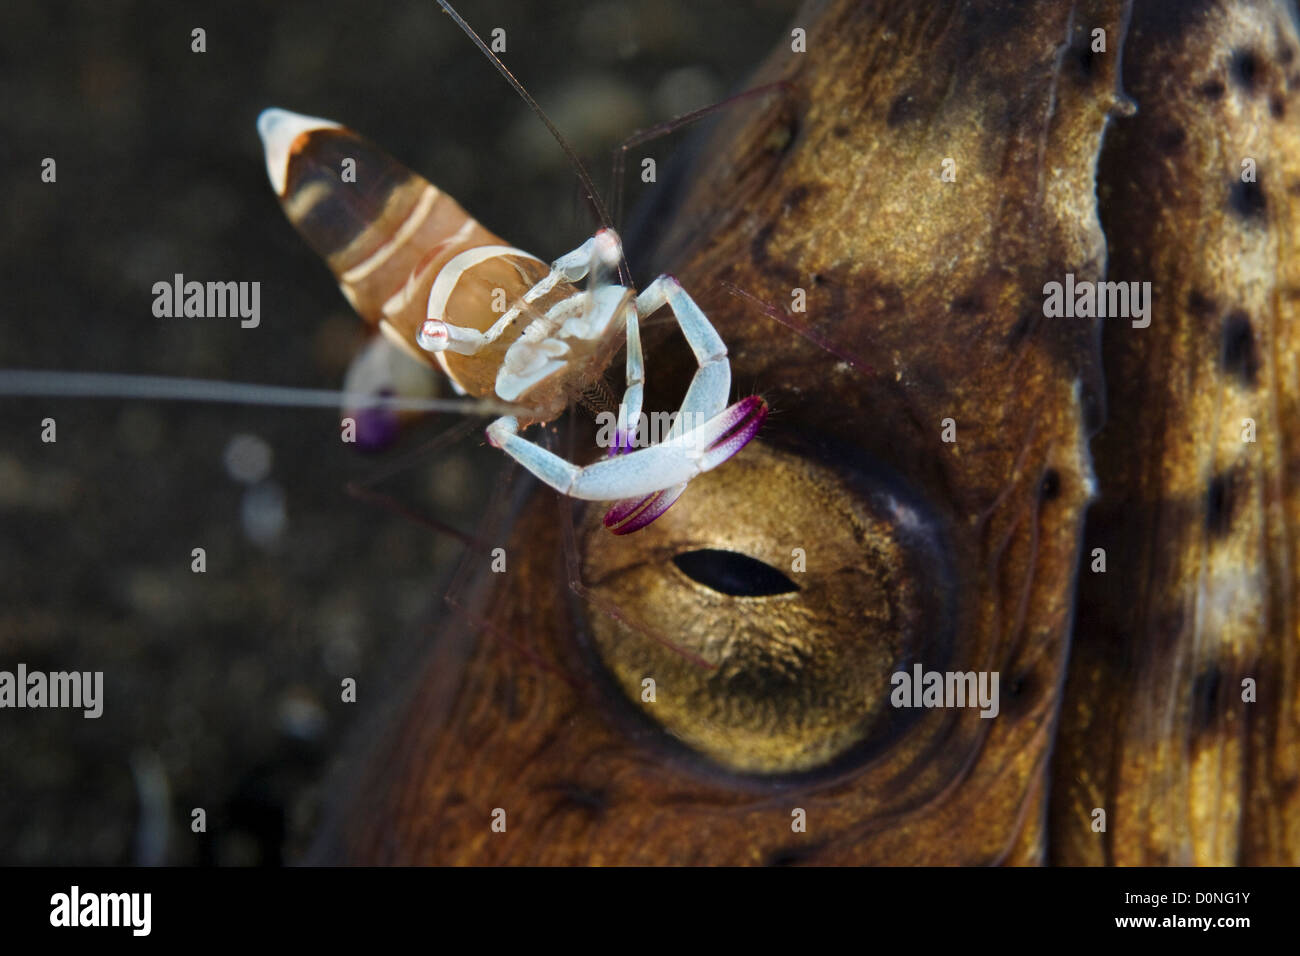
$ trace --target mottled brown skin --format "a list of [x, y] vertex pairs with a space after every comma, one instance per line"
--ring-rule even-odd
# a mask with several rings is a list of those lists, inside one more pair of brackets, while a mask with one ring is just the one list
[[[1140, 104], [1137, 116], [1116, 123], [1103, 158], [1100, 191], [1114, 278], [1152, 281], [1154, 306], [1150, 329], [1106, 328], [1109, 423], [1093, 447], [1102, 496], [1090, 515], [1086, 548], [1106, 548], [1106, 574], [1081, 570], [1080, 605], [1058, 752], [1052, 826], [1052, 860], [1063, 863], [1172, 865], [1293, 864], [1300, 862], [1300, 715], [1297, 711], [1296, 600], [1300, 384], [1297, 378], [1300, 210], [1299, 41], [1292, 18], [1282, 4], [1218, 2], [1136, 8], [1125, 58], [1125, 89]], [[1091, 832], [1092, 808], [1107, 810], [1107, 832]], [[1244, 157], [1256, 160], [1257, 182], [1241, 182]], [[1257, 423], [1256, 443], [1241, 441], [1245, 417]], [[1257, 682], [1257, 701], [1243, 702], [1244, 678]]]
[[[1286, 482], [1296, 397], [1293, 335], [1288, 341], [1290, 212], [1284, 136], [1269, 112], [1281, 67], [1262, 68], [1256, 141], [1268, 210], [1248, 224], [1224, 205], [1232, 164], [1203, 162], [1236, 127], [1187, 93], [1213, 71], [1194, 16], [1134, 36], [1162, 65], [1132, 72], [1142, 111], [1118, 146], [1119, 67], [1130, 11], [1116, 2], [841, 2], [818, 3], [796, 23], [808, 30], [806, 54], [781, 46], [754, 83], [786, 79], [786, 94], [733, 107], [670, 204], [676, 209], [645, 262], [678, 275], [728, 342], [738, 390], [760, 389], [774, 410], [762, 436], [733, 463], [698, 479], [664, 519], [628, 538], [610, 539], [595, 517], [543, 491], [525, 503], [508, 547], [509, 570], [456, 593], [472, 611], [441, 630], [391, 730], [370, 748], [368, 769], [324, 836], [318, 859], [391, 863], [1040, 863], [1065, 862], [1293, 859], [1295, 854], [1294, 709], [1295, 618], [1288, 575], [1300, 559], [1285, 520], [1299, 505]], [[972, 709], [909, 712], [864, 722], [858, 747], [836, 748], [822, 771], [785, 772], [790, 754], [819, 745], [819, 728], [851, 725], [844, 702], [791, 694], [788, 708], [753, 716], [777, 677], [799, 679], [827, 648], [853, 668], [920, 661], [929, 669], [999, 671], [1002, 712], [986, 721]], [[1087, 441], [1102, 419], [1098, 322], [1043, 317], [1045, 282], [1102, 278], [1107, 255], [1095, 188], [1104, 134], [1117, 139], [1101, 172], [1115, 276], [1158, 282], [1152, 327], [1108, 329], [1114, 427], [1098, 444], [1101, 502], [1096, 533], [1110, 555], [1104, 580], [1079, 565], [1085, 515], [1095, 491]], [[671, 557], [702, 548], [742, 551], [791, 574], [799, 594], [726, 599], [680, 571]], [[1187, 598], [1184, 564], [1202, 560], [1215, 581], [1241, 577], [1243, 610], [1194, 643], [1192, 625], [1167, 623]], [[652, 407], [671, 407], [691, 368], [669, 337], [646, 335]], [[836, 590], [834, 581], [872, 561], [881, 575], [917, 574], [915, 603], [884, 611], [869, 587]], [[672, 738], [623, 680], [649, 665], [673, 704], [695, 745]], [[1231, 518], [1207, 543], [1204, 480], [1232, 467]], [[1239, 308], [1250, 314], [1255, 361], [1237, 343], [1220, 362], [1222, 313]], [[1085, 591], [1062, 740], [1051, 768], [1080, 574]], [[1215, 660], [1223, 675], [1209, 710], [1191, 711], [1198, 667]], [[732, 289], [781, 310], [806, 289], [801, 337]], [[1218, 304], [1203, 321], [1163, 291], [1194, 283]], [[1152, 123], [1182, 124], [1185, 153], [1152, 156]], [[1258, 712], [1230, 708], [1239, 674], [1258, 675]], [[754, 748], [732, 731], [768, 719], [781, 749]], [[1254, 412], [1260, 443], [1232, 445], [1226, 422]], [[1240, 810], [1240, 847], [1203, 818]], [[816, 509], [788, 510], [789, 495], [811, 484], [827, 499]], [[1153, 734], [1152, 712], [1178, 701], [1172, 735]], [[1194, 824], [1168, 819], [1162, 781], [1182, 781], [1174, 806]], [[939, 549], [891, 544], [904, 524]], [[1110, 807], [1111, 831], [1092, 832], [1091, 807]], [[1095, 27], [1106, 29], [1108, 53], [1089, 52]], [[791, 571], [791, 549], [806, 549], [807, 571]], [[641, 657], [636, 640], [677, 649]], [[1266, 31], [1253, 41], [1272, 58], [1278, 46]], [[490, 829], [494, 808], [507, 811], [506, 833]], [[806, 811], [807, 832], [791, 831], [793, 809]], [[941, 181], [944, 158], [956, 161], [956, 182]], [[861, 553], [840, 543], [846, 521]], [[726, 746], [750, 747], [728, 767]], [[940, 440], [950, 417], [958, 440]]]
[[[778, 412], [763, 441], [798, 453], [827, 476], [848, 471], [869, 497], [881, 466], [910, 491], [926, 531], [944, 538], [949, 568], [931, 567], [922, 588], [935, 622], [910, 634], [901, 654], [933, 668], [1000, 671], [1004, 679], [1000, 717], [982, 721], [975, 712], [927, 711], [876, 739], [868, 752], [825, 773], [766, 782], [761, 774], [730, 775], [675, 744], [611, 690], [582, 637], [593, 614], [655, 622], [669, 640], [688, 635], [707, 596], [666, 560], [675, 547], [729, 547], [757, 511], [782, 511], [782, 458], [748, 484], [748, 497], [719, 506], [702, 478], [673, 509], [671, 523], [619, 542], [671, 579], [648, 608], [645, 588], [604, 581], [583, 524], [578, 539], [590, 592], [569, 599], [552, 495], [540, 494], [523, 514], [511, 547], [514, 570], [487, 582], [490, 627], [441, 634], [429, 671], [444, 678], [421, 686], [395, 740], [330, 845], [346, 859], [394, 862], [898, 862], [987, 863], [1040, 858], [1043, 787], [1066, 645], [1082, 514], [1091, 492], [1084, 437], [1087, 394], [1097, 380], [1091, 324], [1038, 321], [1043, 282], [1066, 273], [1099, 276], [1104, 249], [1090, 185], [1116, 82], [1114, 58], [1079, 76], [1067, 44], [1083, 45], [1088, 22], [1120, 33], [1119, 4], [1098, 4], [1072, 19], [1058, 4], [903, 5], [839, 3], [807, 16], [808, 54], [780, 50], [758, 80], [785, 78], [789, 93], [736, 111], [721, 130], [655, 260], [675, 270], [728, 341], [737, 382], [756, 382]], [[809, 290], [805, 322], [876, 370], [863, 375], [728, 292], [725, 281], [766, 302], [788, 304], [795, 286]], [[799, 621], [809, 639], [831, 640], [861, 625], [852, 609]], [[780, 548], [804, 547], [815, 570], [830, 511], [788, 531]], [[662, 357], [649, 366], [655, 386], [679, 382], [687, 366], [671, 371]], [[506, 835], [488, 828], [495, 807], [509, 814]], [[790, 830], [795, 807], [807, 810], [808, 833]], [[889, 630], [863, 628], [863, 641], [898, 640]], [[957, 424], [956, 444], [939, 440], [945, 417]], [[957, 182], [941, 181], [942, 160], [957, 162]], [[773, 628], [789, 607], [770, 599]], [[887, 672], [867, 693], [888, 694]], [[833, 435], [839, 448], [807, 438]]]

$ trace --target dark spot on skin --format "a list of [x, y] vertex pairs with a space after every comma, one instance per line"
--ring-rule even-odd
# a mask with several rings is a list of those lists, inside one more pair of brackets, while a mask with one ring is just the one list
[[1211, 537], [1222, 537], [1230, 530], [1235, 502], [1235, 474], [1231, 471], [1214, 476], [1206, 492], [1205, 515], [1206, 528]]
[[775, 223], [768, 223], [758, 231], [751, 243], [751, 257], [755, 265], [762, 266], [768, 261], [767, 247], [775, 228]]
[[1045, 501], [1054, 499], [1058, 497], [1061, 489], [1061, 485], [1059, 473], [1054, 469], [1048, 469], [1045, 473], [1040, 483], [1040, 499]]
[[809, 196], [811, 191], [807, 185], [801, 184], [790, 189], [785, 195], [783, 199], [783, 205], [787, 212], [797, 210]]
[[1177, 153], [1181, 151], [1186, 141], [1186, 131], [1180, 126], [1174, 126], [1165, 129], [1157, 135], [1156, 142], [1158, 148], [1165, 153]]
[[951, 310], [964, 314], [971, 315], [980, 313], [983, 309], [983, 304], [979, 297], [974, 295], [966, 295], [955, 298], [951, 304]]
[[782, 147], [779, 151], [779, 155], [784, 156], [790, 152], [798, 141], [801, 130], [801, 119], [799, 115], [793, 113], [788, 116], [785, 125], [785, 141]]
[[588, 788], [572, 783], [560, 783], [551, 788], [558, 793], [560, 800], [560, 808], [566, 806], [577, 809], [594, 818], [602, 815], [609, 803], [608, 796], [601, 790]]
[[1232, 209], [1245, 220], [1266, 220], [1267, 208], [1267, 198], [1259, 181], [1251, 182], [1245, 182], [1234, 180], [1230, 193], [1230, 204]]
[[846, 125], [838, 124], [832, 128], [832, 132], [835, 137], [842, 139], [847, 137], [850, 131]]
[[814, 845], [797, 845], [779, 848], [769, 853], [764, 863], [767, 866], [788, 866], [797, 865], [814, 857], [822, 848], [821, 844]]
[[1002, 681], [999, 691], [999, 717], [1017, 718], [1027, 712], [1039, 696], [1038, 684], [1032, 671], [1026, 671]]
[[1285, 117], [1286, 110], [1285, 101], [1281, 95], [1277, 94], [1273, 94], [1270, 98], [1270, 112], [1273, 117], [1277, 119], [1281, 119]]
[[1027, 309], [1021, 313], [1015, 324], [1009, 332], [1007, 344], [1009, 348], [1015, 349], [1020, 346], [1028, 334], [1039, 314], [1032, 309]]
[[888, 126], [892, 128], [917, 117], [919, 113], [918, 104], [913, 93], [908, 92], [900, 95], [892, 102], [889, 108], [886, 120]]
[[1096, 55], [1089, 44], [1080, 49], [1075, 49], [1075, 58], [1080, 78], [1086, 82], [1092, 79], [1096, 66]]
[[1218, 307], [1214, 300], [1206, 296], [1198, 290], [1193, 289], [1188, 296], [1188, 308], [1196, 317], [1204, 319], [1209, 318], [1218, 312]]
[[1210, 728], [1217, 712], [1218, 699], [1222, 682], [1222, 674], [1218, 667], [1212, 665], [1196, 676], [1192, 691], [1192, 726], [1195, 731], [1202, 732]]
[[1279, 61], [1284, 65], [1288, 65], [1294, 60], [1294, 52], [1292, 48], [1283, 46], [1280, 50], [1278, 57]]
[[1259, 366], [1258, 356], [1249, 315], [1243, 310], [1237, 310], [1228, 315], [1224, 321], [1221, 334], [1222, 347], [1220, 355], [1222, 368], [1225, 373], [1234, 377], [1245, 386], [1253, 388], [1256, 384]]
[[1218, 100], [1225, 94], [1226, 88], [1222, 81], [1216, 79], [1207, 82], [1198, 88], [1196, 92], [1205, 99], [1213, 101]]
[[1232, 56], [1230, 73], [1235, 82], [1248, 92], [1253, 94], [1261, 78], [1262, 68], [1256, 53], [1252, 50], [1237, 50]]

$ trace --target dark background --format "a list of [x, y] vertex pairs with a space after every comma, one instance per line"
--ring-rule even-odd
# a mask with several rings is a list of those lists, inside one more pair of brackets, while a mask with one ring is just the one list
[[[96, 721], [67, 710], [0, 710], [0, 863], [276, 863], [300, 855], [318, 820], [328, 781], [395, 659], [430, 640], [446, 610], [442, 597], [462, 546], [402, 516], [347, 495], [346, 483], [412, 459], [387, 486], [403, 504], [472, 530], [489, 504], [500, 462], [473, 429], [465, 440], [429, 455], [418, 448], [451, 422], [426, 422], [385, 455], [367, 458], [338, 440], [338, 412], [117, 400], [0, 398], [0, 669], [104, 671], [104, 715]], [[477, 50], [431, 0], [246, 3], [8, 2], [0, 6], [0, 262], [0, 367], [125, 372], [336, 389], [364, 333], [324, 267], [285, 221], [267, 183], [254, 119], [269, 104], [338, 120], [357, 129], [445, 189], [496, 233], [548, 260], [576, 246], [594, 227], [558, 148]], [[634, 130], [732, 93], [784, 33], [797, 1], [464, 2], [458, 8], [482, 32], [507, 29], [506, 61], [585, 156], [606, 189], [610, 148]], [[261, 327], [242, 330], [238, 319], [155, 319], [151, 286], [179, 273], [196, 280], [261, 281]], [[236, 435], [257, 436], [274, 454], [268, 478], [256, 493], [229, 475], [222, 454]], [[281, 534], [260, 542], [246, 532], [241, 509], [282, 494], [286, 521]], [[684, 133], [650, 146], [663, 171]], [[358, 679], [359, 703], [340, 702], [341, 678]], [[191, 808], [207, 810], [207, 834], [190, 833]], [[191, 573], [191, 548], [207, 549], [207, 573]], [[57, 420], [58, 442], [40, 442], [42, 418]], [[57, 184], [41, 183], [41, 160], [57, 160]], [[191, 53], [192, 28], [207, 30], [207, 53]]]

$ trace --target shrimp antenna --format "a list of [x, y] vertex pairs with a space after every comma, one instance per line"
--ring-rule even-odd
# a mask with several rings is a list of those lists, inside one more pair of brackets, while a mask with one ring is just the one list
[[[479, 35], [451, 5], [447, 0], [435, 0], [442, 9], [479, 48], [516, 92], [545, 125], [575, 169], [586, 196], [603, 227], [613, 230], [613, 225], [608, 211], [590, 175], [574, 150], [543, 109]], [[620, 278], [626, 281], [628, 277], [625, 273], [626, 262], [624, 257], [620, 257]]]
[[509, 412], [515, 406], [486, 400], [417, 398], [372, 394], [364, 392], [301, 388], [208, 380], [111, 373], [0, 369], [0, 396], [29, 397], [76, 397], [147, 400], [166, 400], [302, 408], [335, 407], [348, 401], [359, 408], [382, 408], [396, 411], [451, 412], [474, 416], [492, 417]]

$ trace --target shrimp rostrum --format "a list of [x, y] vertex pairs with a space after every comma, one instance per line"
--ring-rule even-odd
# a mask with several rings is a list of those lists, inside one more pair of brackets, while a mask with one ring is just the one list
[[[511, 410], [488, 425], [488, 440], [560, 493], [580, 499], [615, 502], [604, 522], [614, 533], [628, 533], [651, 523], [679, 497], [691, 479], [727, 460], [753, 439], [767, 414], [766, 402], [754, 395], [728, 406], [732, 378], [726, 347], [702, 310], [674, 278], [662, 274], [639, 293], [620, 283], [621, 241], [611, 228], [602, 228], [577, 248], [549, 264], [503, 241], [468, 214], [455, 200], [354, 132], [329, 121], [269, 108], [258, 119], [270, 180], [291, 223], [327, 262], [355, 311], [406, 352], [441, 369], [459, 394], [508, 404]], [[637, 423], [641, 421], [645, 363], [640, 336], [640, 323], [662, 308], [671, 310], [699, 365], [667, 435], [659, 443], [638, 448]], [[584, 467], [569, 462], [521, 434], [528, 426], [553, 420], [604, 373], [625, 343], [626, 385], [606, 457]]]

